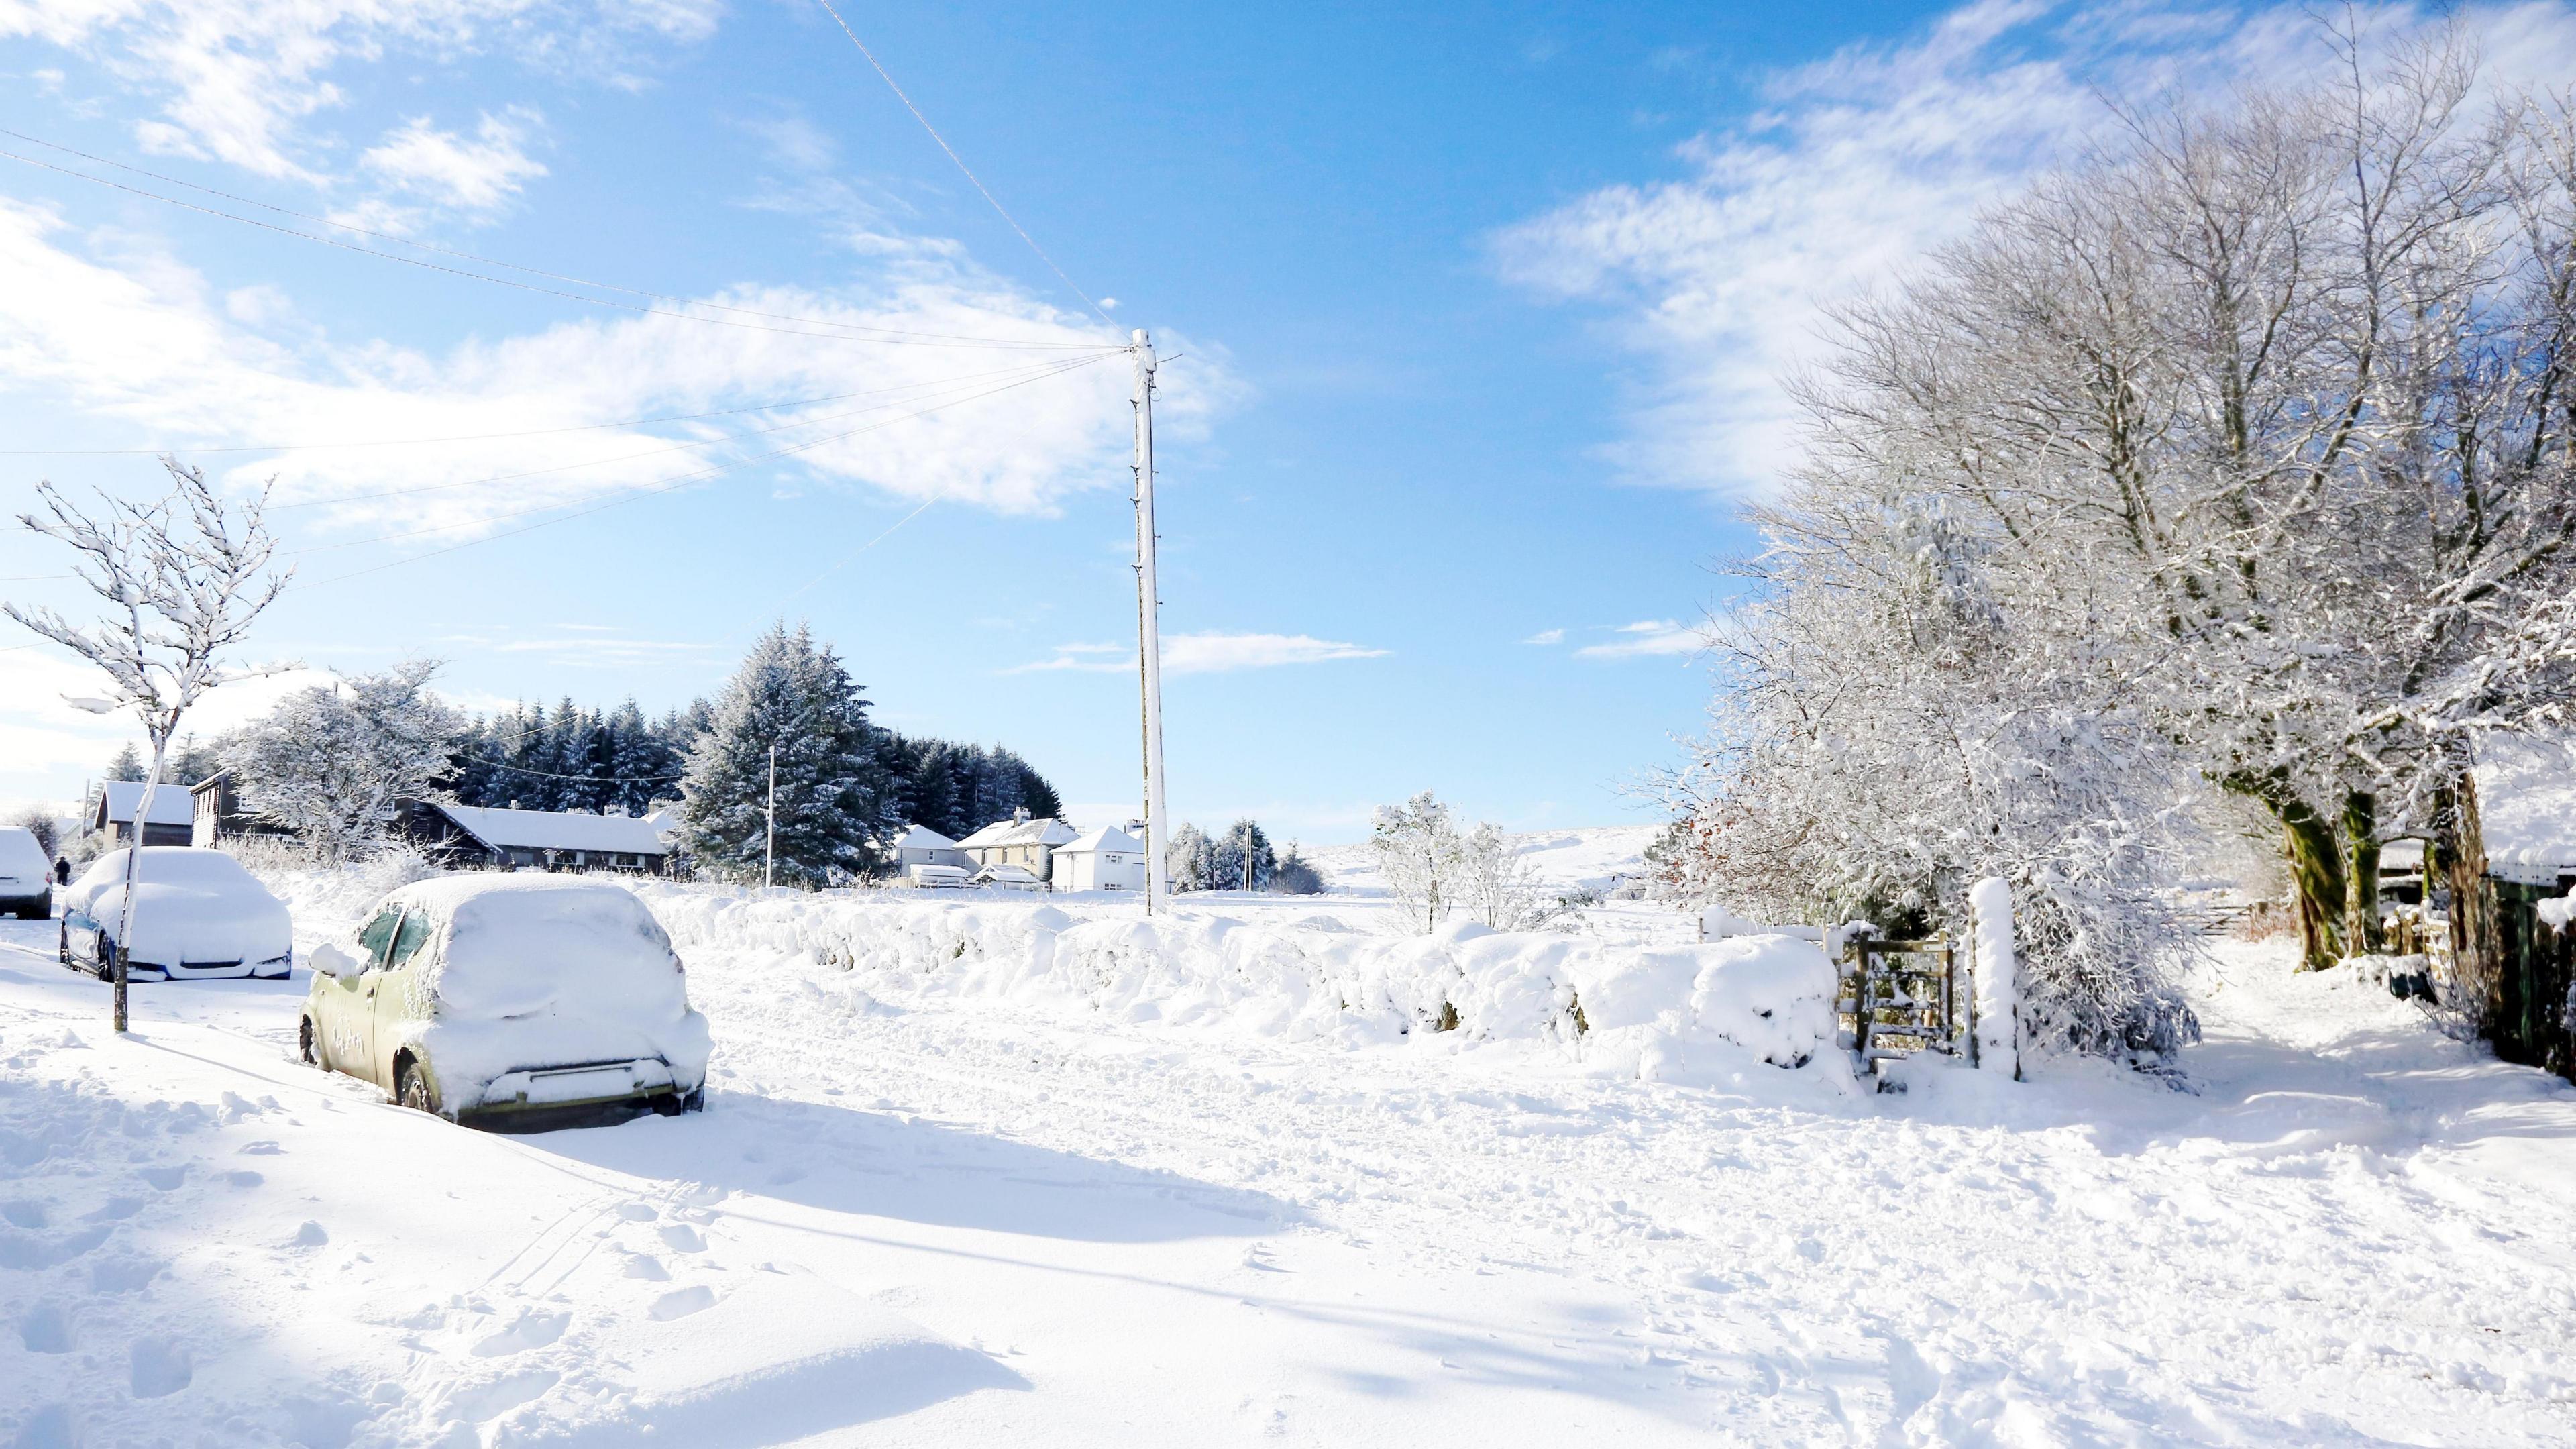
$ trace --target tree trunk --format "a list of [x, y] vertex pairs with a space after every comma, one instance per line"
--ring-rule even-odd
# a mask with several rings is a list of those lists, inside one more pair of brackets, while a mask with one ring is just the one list
[[2346, 874], [2345, 943], [2354, 954], [2372, 954], [2382, 950], [2378, 901], [2381, 851], [2376, 834], [2377, 797], [2372, 792], [2354, 791], [2346, 795], [2341, 819], [2348, 855]]
[[2302, 936], [2302, 970], [2321, 970], [2336, 964], [2344, 955], [2343, 924], [2348, 902], [2343, 858], [2332, 825], [2294, 791], [2283, 771], [2275, 770], [2258, 776], [2241, 770], [2224, 776], [2217, 781], [2223, 789], [2259, 800], [2282, 827]]
[[2479, 807], [2473, 778], [2464, 767], [2453, 784], [2436, 793], [2433, 849], [2438, 860], [2438, 877], [2428, 863], [2428, 885], [2437, 877], [2448, 899], [2447, 912], [2453, 962], [2448, 1004], [2466, 1014], [2483, 1032], [2502, 1010], [2501, 945], [2496, 902], [2488, 876]]

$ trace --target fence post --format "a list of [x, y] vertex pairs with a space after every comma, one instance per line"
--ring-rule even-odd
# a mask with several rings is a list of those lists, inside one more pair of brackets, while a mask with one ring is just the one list
[[1973, 967], [1976, 1062], [1980, 1069], [2020, 1079], [2017, 1036], [2018, 972], [2009, 882], [1997, 876], [1978, 881], [1969, 892], [1974, 959]]

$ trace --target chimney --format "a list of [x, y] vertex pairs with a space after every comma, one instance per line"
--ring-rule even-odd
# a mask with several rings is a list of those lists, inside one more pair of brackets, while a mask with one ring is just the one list
[[1013, 824], [1026, 824], [1031, 818], [1029, 810], [1023, 806], [1015, 809], [1013, 819]]

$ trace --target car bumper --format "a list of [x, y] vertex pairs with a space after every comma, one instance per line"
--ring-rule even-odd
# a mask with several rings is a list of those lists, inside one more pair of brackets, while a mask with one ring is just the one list
[[130, 962], [128, 968], [129, 980], [178, 980], [254, 978], [284, 980], [291, 976], [291, 957], [281, 957], [258, 962], [183, 963], [175, 967], [140, 961]]
[[457, 1112], [460, 1124], [501, 1132], [537, 1132], [566, 1127], [608, 1125], [650, 1112], [671, 1115], [703, 1107], [703, 1084], [678, 1082], [668, 1064], [656, 1059], [509, 1072], [487, 1084], [477, 1105]]

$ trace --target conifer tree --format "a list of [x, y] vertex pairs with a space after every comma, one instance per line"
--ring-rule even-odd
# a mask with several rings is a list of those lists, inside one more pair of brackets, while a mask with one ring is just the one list
[[877, 732], [866, 716], [866, 701], [835, 654], [801, 626], [791, 634], [780, 624], [759, 640], [712, 709], [710, 727], [691, 749], [681, 811], [683, 843], [701, 870], [737, 880], [759, 880], [763, 870], [770, 750], [776, 747], [776, 879], [781, 883], [817, 887], [843, 884], [875, 872], [882, 863], [877, 844], [896, 826], [899, 804], [878, 753]]

